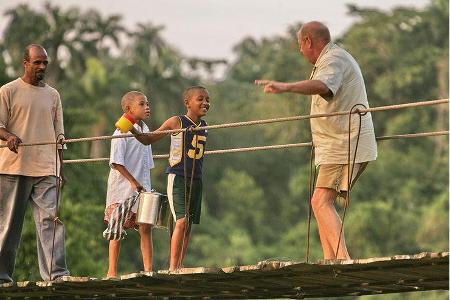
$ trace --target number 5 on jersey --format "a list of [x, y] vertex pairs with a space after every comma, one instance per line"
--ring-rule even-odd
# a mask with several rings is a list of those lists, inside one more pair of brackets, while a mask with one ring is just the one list
[[187, 154], [191, 159], [199, 159], [203, 157], [204, 151], [204, 145], [206, 141], [206, 136], [198, 135], [194, 135], [194, 136], [192, 139], [192, 145], [193, 149], [190, 149]]

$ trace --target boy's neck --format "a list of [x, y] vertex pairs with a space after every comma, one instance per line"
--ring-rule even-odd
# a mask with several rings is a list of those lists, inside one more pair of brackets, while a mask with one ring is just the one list
[[196, 115], [194, 115], [189, 112], [187, 112], [186, 115], [188, 117], [196, 124], [200, 124], [199, 123], [201, 119], [202, 118]]
[[124, 113], [126, 113], [134, 119], [135, 123], [139, 124], [142, 120], [143, 119], [139, 118], [132, 114], [128, 111], [126, 112]]
[[136, 124], [142, 129], [143, 127], [143, 120], [135, 117], [133, 116], [132, 115], [133, 119], [134, 117], [135, 123]]

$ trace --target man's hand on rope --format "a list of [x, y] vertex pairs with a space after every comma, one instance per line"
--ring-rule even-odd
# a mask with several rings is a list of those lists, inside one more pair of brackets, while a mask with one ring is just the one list
[[255, 80], [254, 84], [264, 86], [264, 92], [267, 93], [282, 93], [286, 91], [286, 85], [285, 83], [267, 80]]
[[14, 134], [10, 133], [8, 133], [5, 137], [7, 144], [8, 148], [13, 152], [18, 153], [18, 145], [23, 142], [22, 141], [19, 137]]

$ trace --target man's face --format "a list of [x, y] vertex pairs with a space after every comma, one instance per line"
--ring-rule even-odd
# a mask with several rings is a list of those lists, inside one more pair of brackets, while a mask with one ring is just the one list
[[48, 64], [48, 59], [47, 54], [45, 50], [39, 47], [34, 47], [29, 50], [30, 57], [29, 60], [24, 60], [23, 62], [25, 73], [31, 80], [35, 82], [39, 82], [43, 80], [45, 76], [45, 72]]
[[297, 35], [298, 43], [300, 52], [310, 63], [314, 64], [316, 62], [314, 61], [313, 60], [313, 55], [311, 39], [308, 35], [304, 36], [300, 33], [302, 32], [300, 30]]

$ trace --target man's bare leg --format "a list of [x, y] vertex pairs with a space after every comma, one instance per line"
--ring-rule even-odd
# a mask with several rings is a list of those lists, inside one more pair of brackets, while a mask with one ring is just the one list
[[313, 195], [312, 202], [313, 211], [318, 224], [320, 237], [324, 255], [324, 259], [350, 259], [345, 242], [344, 231], [342, 231], [342, 235], [340, 241], [339, 250], [336, 257], [336, 250], [338, 242], [342, 223], [334, 205], [337, 194], [335, 190], [327, 188], [316, 188]]

